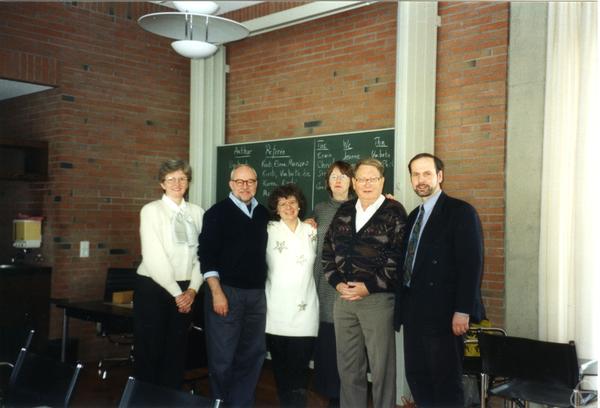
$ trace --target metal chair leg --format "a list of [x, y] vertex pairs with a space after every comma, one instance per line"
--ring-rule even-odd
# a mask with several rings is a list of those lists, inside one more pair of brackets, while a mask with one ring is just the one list
[[485, 408], [487, 404], [488, 379], [488, 378], [487, 374], [481, 373], [480, 398], [480, 404], [481, 408]]

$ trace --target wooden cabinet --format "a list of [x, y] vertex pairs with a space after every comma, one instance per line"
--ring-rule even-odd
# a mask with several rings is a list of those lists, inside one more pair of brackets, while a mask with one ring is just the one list
[[48, 179], [48, 143], [41, 141], [27, 141], [14, 139], [0, 138], [0, 179], [9, 180], [43, 181]]
[[48, 340], [50, 301], [51, 268], [38, 265], [18, 264], [14, 265], [0, 265], [0, 361], [11, 361], [10, 356], [15, 355], [20, 347], [24, 335], [29, 328], [35, 330], [32, 346], [34, 350], [42, 351], [46, 348]]

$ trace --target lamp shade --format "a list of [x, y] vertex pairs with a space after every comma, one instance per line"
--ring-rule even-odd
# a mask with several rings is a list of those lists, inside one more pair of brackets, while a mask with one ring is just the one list
[[174, 50], [179, 54], [183, 56], [191, 59], [195, 59], [206, 58], [211, 56], [215, 54], [218, 49], [219, 48], [215, 45], [207, 42], [194, 40], [181, 40], [177, 41], [174, 41], [171, 45]]
[[213, 14], [219, 9], [219, 5], [213, 1], [173, 1], [172, 4], [178, 11], [183, 12], [202, 14]]
[[[197, 14], [173, 12], [162, 12], [160, 13], [154, 13], [141, 16], [138, 20], [139, 25], [144, 29], [158, 35], [178, 40], [200, 39], [212, 43], [221, 44], [242, 39], [248, 36], [249, 30], [244, 26], [237, 22], [217, 16]], [[193, 21], [192, 27], [188, 27], [188, 31], [186, 34], [186, 22], [191, 18]]]

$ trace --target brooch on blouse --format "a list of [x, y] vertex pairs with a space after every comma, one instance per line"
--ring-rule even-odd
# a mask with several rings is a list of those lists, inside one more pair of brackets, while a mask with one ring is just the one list
[[285, 241], [276, 241], [276, 246], [275, 244], [274, 250], [276, 250], [280, 252], [281, 254], [285, 249], [286, 251], [287, 247], [285, 243]]

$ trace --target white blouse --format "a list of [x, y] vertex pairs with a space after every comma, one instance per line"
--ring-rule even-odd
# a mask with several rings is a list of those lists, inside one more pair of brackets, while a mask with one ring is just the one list
[[[204, 211], [200, 206], [183, 201], [179, 206], [164, 195], [161, 200], [157, 200], [147, 204], [142, 209], [140, 215], [140, 229], [142, 256], [142, 262], [138, 268], [137, 273], [151, 278], [175, 297], [182, 293], [177, 281], [190, 280], [190, 287], [197, 291], [203, 280], [197, 253], [198, 249], [198, 236], [201, 230]], [[175, 224], [177, 216], [183, 219], [184, 229], [182, 233], [187, 239], [183, 241], [177, 236]]]
[[313, 264], [315, 260], [317, 242], [316, 229], [308, 224], [299, 221], [296, 229], [293, 233], [283, 221], [269, 222], [268, 229], [268, 240], [266, 256], [268, 267], [268, 274], [265, 288], [267, 304], [266, 332], [275, 335], [298, 337], [299, 336], [317, 336], [319, 323], [318, 300], [313, 274]]

